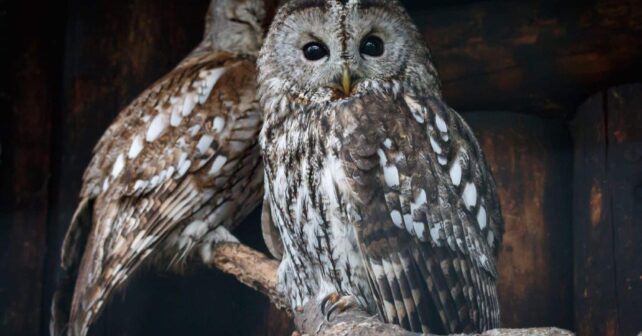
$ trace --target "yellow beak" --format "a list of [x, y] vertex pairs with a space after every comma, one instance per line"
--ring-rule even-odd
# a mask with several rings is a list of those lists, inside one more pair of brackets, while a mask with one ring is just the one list
[[351, 78], [348, 66], [344, 64], [342, 75], [342, 85], [343, 91], [346, 96], [349, 96], [351, 92]]

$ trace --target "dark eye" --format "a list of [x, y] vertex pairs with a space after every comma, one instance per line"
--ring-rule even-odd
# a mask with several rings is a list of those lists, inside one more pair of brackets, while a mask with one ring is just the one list
[[382, 40], [378, 37], [373, 35], [368, 36], [362, 41], [360, 49], [360, 53], [370, 56], [377, 57], [382, 55], [384, 51], [384, 44]]
[[314, 61], [318, 60], [328, 55], [329, 54], [327, 48], [322, 44], [318, 42], [310, 42], [303, 47], [303, 51], [305, 58], [309, 60]]

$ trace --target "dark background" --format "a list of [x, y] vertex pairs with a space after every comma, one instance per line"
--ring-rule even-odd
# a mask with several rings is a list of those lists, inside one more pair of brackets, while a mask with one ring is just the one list
[[[583, 335], [634, 335], [642, 329], [642, 84], [642, 52], [642, 1], [605, 0], [583, 1], [439, 1], [404, 1], [432, 49], [443, 82], [446, 101], [463, 114], [475, 130], [495, 174], [507, 228], [500, 259], [500, 296], [504, 327], [557, 326], [572, 329]], [[200, 41], [207, 0], [122, 0], [0, 1], [1, 67], [0, 112], [0, 335], [48, 335], [49, 304], [58, 268], [59, 248], [76, 203], [82, 172], [90, 157], [92, 147], [119, 110], [170, 69]], [[109, 305], [91, 333], [97, 335], [287, 335], [289, 322], [258, 294], [213, 269], [194, 269], [183, 275], [142, 271], [131, 281], [129, 287]], [[261, 250], [257, 213], [240, 227], [240, 239]]]

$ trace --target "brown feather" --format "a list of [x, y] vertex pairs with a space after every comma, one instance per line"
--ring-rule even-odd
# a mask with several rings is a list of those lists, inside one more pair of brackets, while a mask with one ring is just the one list
[[[85, 197], [74, 218], [63, 249], [63, 265], [77, 264], [77, 277], [70, 315], [71, 334], [84, 334], [116, 289], [120, 288], [135, 271], [153, 255], [164, 268], [173, 263], [179, 266], [197, 245], [207, 242], [206, 234], [220, 224], [231, 229], [259, 204], [262, 189], [260, 160], [256, 141], [261, 124], [255, 96], [255, 73], [253, 61], [225, 53], [210, 53], [182, 64], [147, 90], [118, 116], [96, 146], [93, 159], [86, 171], [81, 196]], [[93, 212], [93, 223], [84, 226], [86, 232], [77, 232], [80, 214]], [[74, 243], [80, 236], [89, 237], [85, 247], [76, 247]], [[205, 225], [188, 232], [187, 225], [201, 220]]]

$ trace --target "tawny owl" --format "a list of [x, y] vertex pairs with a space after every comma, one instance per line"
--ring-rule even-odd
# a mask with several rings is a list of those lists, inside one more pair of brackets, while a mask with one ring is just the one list
[[84, 335], [114, 290], [122, 286], [130, 275], [143, 264], [153, 260], [161, 267], [179, 265], [193, 255], [209, 261], [212, 244], [221, 240], [234, 240], [226, 229], [231, 229], [259, 204], [262, 198], [263, 174], [258, 145], [261, 117], [256, 96], [256, 57], [263, 39], [264, 0], [213, 0], [207, 13], [205, 34], [202, 43], [174, 69], [150, 87], [120, 113], [95, 147], [93, 157], [84, 175], [80, 201], [63, 244], [62, 267], [71, 274], [72, 301], [68, 302], [64, 288], [55, 295], [52, 310], [51, 334], [66, 333], [76, 335]]
[[279, 230], [284, 248], [283, 258], [278, 273], [278, 288], [288, 298], [293, 309], [313, 300], [324, 306], [329, 298], [333, 304], [327, 312], [355, 303], [386, 321], [416, 332], [444, 333], [478, 331], [496, 327], [499, 323], [495, 258], [504, 228], [493, 179], [474, 135], [462, 118], [442, 101], [437, 74], [428, 50], [411, 20], [398, 1], [380, 0], [293, 0], [281, 8], [274, 20], [259, 57], [259, 96], [264, 122], [259, 141], [264, 159], [266, 197], [274, 224]]

